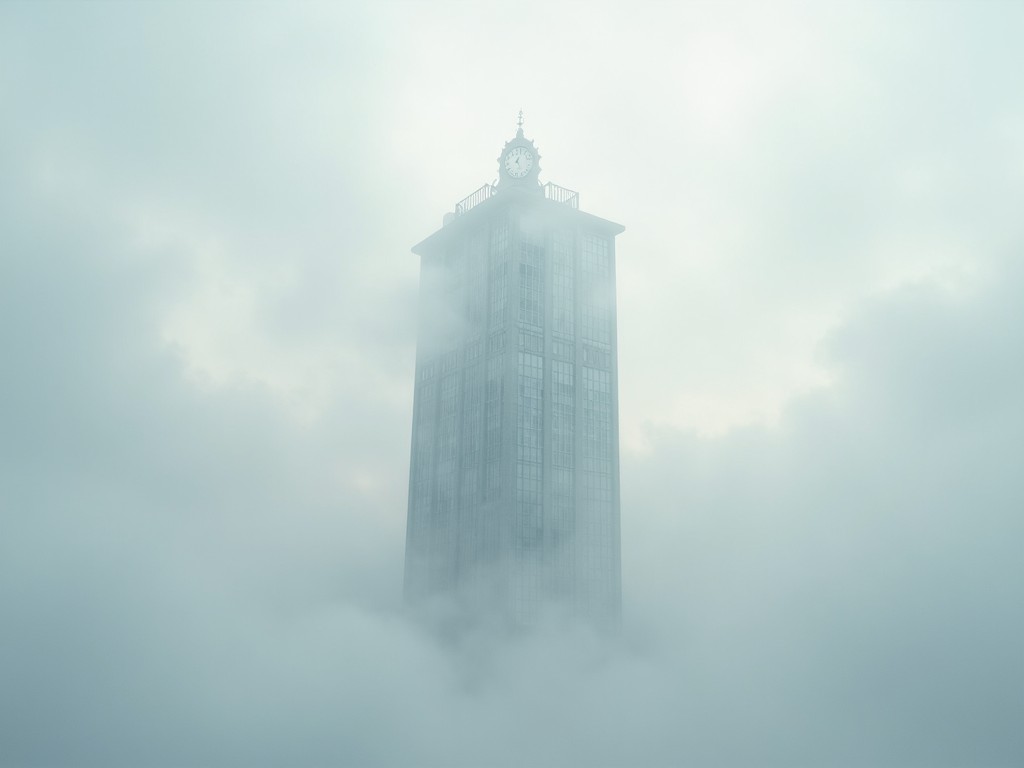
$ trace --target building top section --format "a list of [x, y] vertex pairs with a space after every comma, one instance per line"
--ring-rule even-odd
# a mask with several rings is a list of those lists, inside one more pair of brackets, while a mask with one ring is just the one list
[[542, 188], [542, 194], [506, 194], [491, 185], [485, 185], [464, 200], [466, 207], [459, 213], [446, 214], [444, 226], [412, 248], [413, 253], [422, 256], [435, 253], [476, 228], [487, 223], [507, 210], [516, 215], [530, 214], [535, 222], [546, 222], [550, 226], [580, 229], [616, 236], [625, 230], [622, 225], [584, 212], [579, 210], [576, 193], [549, 183]]
[[603, 229], [614, 235], [625, 230], [622, 226], [579, 211], [579, 196], [577, 192], [549, 182], [544, 184], [539, 181], [540, 156], [532, 140], [525, 138], [522, 127], [523, 116], [521, 110], [518, 117], [516, 135], [506, 143], [498, 158], [499, 172], [497, 183], [485, 184], [458, 202], [453, 211], [444, 214], [442, 229], [413, 248], [414, 253], [422, 255], [424, 249], [429, 250], [449, 238], [441, 236], [451, 227], [453, 231], [447, 234], [454, 237], [456, 230], [462, 230], [464, 226], [453, 226], [472, 210], [475, 214], [468, 219], [483, 218], [483, 209], [494, 210], [502, 206], [499, 201], [504, 199], [509, 203], [538, 204], [542, 209], [553, 204], [556, 208], [574, 210], [581, 219], [587, 219], [595, 228]]

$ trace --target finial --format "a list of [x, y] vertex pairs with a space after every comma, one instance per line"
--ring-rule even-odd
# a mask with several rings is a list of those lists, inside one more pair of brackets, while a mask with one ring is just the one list
[[520, 108], [518, 115], [517, 123], [517, 127], [521, 130], [522, 129], [523, 121], [523, 112]]

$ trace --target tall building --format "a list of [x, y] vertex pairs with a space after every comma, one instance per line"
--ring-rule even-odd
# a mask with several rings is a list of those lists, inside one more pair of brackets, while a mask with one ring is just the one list
[[599, 622], [617, 622], [621, 604], [617, 368], [614, 239], [623, 226], [580, 211], [576, 192], [539, 180], [539, 156], [533, 142], [523, 136], [521, 113], [517, 132], [500, 153], [498, 183], [483, 185], [444, 216], [444, 226], [412, 249], [422, 259], [406, 551], [405, 592], [411, 603], [447, 596], [474, 610], [492, 610], [518, 623], [529, 623], [547, 603]]

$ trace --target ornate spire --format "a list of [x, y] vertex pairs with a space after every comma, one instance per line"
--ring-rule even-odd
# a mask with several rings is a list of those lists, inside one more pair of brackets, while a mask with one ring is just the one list
[[524, 120], [523, 117], [523, 112], [520, 108], [518, 115], [517, 124], [517, 137], [523, 137], [523, 132], [522, 128]]

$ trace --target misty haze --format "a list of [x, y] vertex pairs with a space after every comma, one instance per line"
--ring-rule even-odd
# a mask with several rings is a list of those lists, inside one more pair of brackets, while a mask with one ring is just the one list
[[255, 4], [3, 2], [0, 17], [0, 766], [426, 766], [1021, 767], [1024, 753], [1024, 5], [992, 3], [347, 3]]

